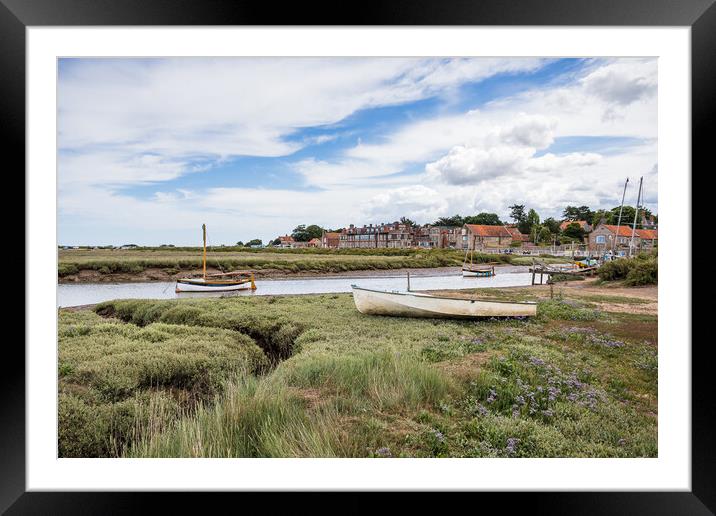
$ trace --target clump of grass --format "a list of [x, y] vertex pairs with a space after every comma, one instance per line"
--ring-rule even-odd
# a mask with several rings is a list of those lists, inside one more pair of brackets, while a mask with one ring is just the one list
[[433, 404], [446, 396], [450, 389], [450, 381], [437, 370], [412, 357], [399, 353], [387, 351], [343, 356], [322, 354], [285, 364], [277, 374], [281, 374], [290, 385], [325, 389], [351, 399], [354, 404], [361, 404], [368, 399], [378, 410], [400, 407], [416, 407], [422, 404]]
[[598, 270], [599, 278], [605, 281], [624, 280], [624, 284], [628, 286], [649, 285], [658, 283], [658, 261], [656, 255], [646, 254], [643, 253], [634, 258], [628, 259], [619, 259], [611, 261], [601, 266]]
[[601, 314], [598, 311], [584, 307], [582, 303], [570, 300], [563, 300], [556, 299], [554, 300], [547, 300], [538, 302], [538, 318], [546, 320], [550, 319], [557, 320], [592, 321], [600, 318]]
[[155, 432], [145, 432], [142, 437], [126, 450], [125, 455], [131, 457], [333, 457], [339, 451], [343, 455], [351, 455], [351, 448], [342, 448], [340, 434], [340, 424], [335, 413], [324, 413], [310, 419], [303, 409], [303, 404], [299, 397], [278, 386], [269, 389], [266, 385], [255, 378], [241, 376], [228, 383], [221, 396], [210, 405], [202, 404], [191, 416], [179, 419], [167, 430]]
[[[60, 447], [66, 457], [81, 452], [88, 456], [105, 456], [110, 453], [113, 440], [121, 445], [129, 439], [127, 419], [132, 419], [139, 406], [147, 401], [147, 393], [156, 391], [175, 394], [181, 398], [186, 406], [216, 394], [226, 378], [238, 371], [258, 372], [266, 369], [269, 360], [251, 338], [235, 331], [156, 323], [141, 327], [105, 320], [91, 313], [65, 314], [59, 330], [59, 360], [58, 367], [60, 391], [59, 433]], [[78, 439], [78, 434], [87, 434]]]

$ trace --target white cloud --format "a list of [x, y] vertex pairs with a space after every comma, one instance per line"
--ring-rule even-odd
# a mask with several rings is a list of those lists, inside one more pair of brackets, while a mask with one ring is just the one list
[[379, 222], [391, 222], [405, 216], [418, 222], [432, 221], [444, 214], [449, 204], [440, 193], [433, 189], [420, 185], [399, 188], [376, 195], [363, 204], [363, 212], [367, 220]]

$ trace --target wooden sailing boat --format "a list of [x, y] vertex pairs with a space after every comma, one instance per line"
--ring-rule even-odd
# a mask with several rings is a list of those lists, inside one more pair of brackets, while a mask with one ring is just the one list
[[[473, 264], [473, 250], [466, 250], [465, 257], [462, 268], [462, 273], [463, 277], [490, 277], [495, 275], [494, 265], [492, 264], [483, 265]], [[469, 252], [470, 261], [467, 260]]]
[[[203, 278], [187, 278], [177, 279], [175, 292], [220, 292], [247, 289], [255, 290], [257, 288], [255, 284], [253, 272], [249, 271], [237, 271], [230, 273], [224, 273], [207, 275], [206, 268], [206, 225], [202, 223], [203, 241]], [[235, 278], [219, 279], [220, 276], [235, 276]]]

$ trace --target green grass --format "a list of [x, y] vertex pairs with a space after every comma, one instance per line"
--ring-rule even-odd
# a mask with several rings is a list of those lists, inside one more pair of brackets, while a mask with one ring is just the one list
[[470, 457], [545, 456], [594, 457], [656, 456], [656, 320], [642, 317], [638, 323], [626, 316], [597, 311], [589, 302], [572, 299], [540, 301], [537, 318], [529, 321], [447, 321], [364, 316], [356, 311], [350, 294], [157, 301], [117, 301], [100, 304], [94, 312], [60, 310], [60, 456], [205, 457]]
[[[301, 272], [330, 273], [361, 270], [384, 270], [404, 268], [430, 268], [456, 266], [463, 264], [464, 251], [445, 249], [282, 249], [268, 248], [264, 249], [232, 248], [213, 248], [207, 259], [207, 266], [227, 271], [248, 269], [297, 273]], [[160, 269], [173, 275], [183, 270], [196, 270], [202, 267], [201, 249], [185, 248], [148, 248], [135, 250], [84, 249], [59, 251], [58, 276], [64, 277], [76, 274], [83, 270], [96, 271], [102, 274], [124, 273], [137, 274], [149, 269]], [[480, 263], [495, 261], [520, 265], [532, 264], [532, 258], [520, 256], [484, 254], [478, 253], [473, 256], [473, 262]], [[539, 258], [549, 263], [564, 262], [564, 258]]]

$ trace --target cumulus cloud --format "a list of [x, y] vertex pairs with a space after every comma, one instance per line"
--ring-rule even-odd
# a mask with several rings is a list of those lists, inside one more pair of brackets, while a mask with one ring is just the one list
[[601, 99], [609, 104], [620, 106], [627, 106], [642, 99], [651, 97], [656, 93], [657, 85], [657, 69], [651, 61], [632, 61], [627, 63], [623, 62], [616, 62], [597, 69], [582, 79], [581, 83], [587, 93]]
[[559, 169], [573, 168], [593, 165], [601, 159], [600, 155], [593, 153], [573, 153], [559, 156], [549, 153], [535, 158], [536, 151], [547, 147], [554, 141], [553, 133], [557, 124], [555, 120], [542, 116], [529, 116], [522, 114], [513, 125], [495, 130], [482, 139], [473, 141], [470, 145], [456, 145], [443, 157], [426, 165], [426, 173], [433, 179], [455, 185], [477, 184], [486, 180], [502, 176], [520, 176], [527, 172], [552, 172]]
[[438, 191], [421, 185], [413, 186], [403, 187], [379, 194], [374, 196], [363, 205], [363, 212], [368, 220], [373, 220], [377, 222], [387, 222], [397, 220], [404, 215], [419, 222], [431, 221], [446, 213], [449, 204]]

